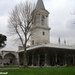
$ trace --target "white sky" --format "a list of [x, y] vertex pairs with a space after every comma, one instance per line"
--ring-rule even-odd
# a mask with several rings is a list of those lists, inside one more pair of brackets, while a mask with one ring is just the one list
[[[45, 7], [50, 13], [49, 18], [49, 26], [51, 27], [50, 36], [50, 41], [51, 43], [55, 43], [58, 44], [58, 37], [62, 38], [61, 39], [61, 44], [65, 43], [64, 42], [64, 38], [66, 41], [68, 46], [69, 45], [73, 45], [75, 42], [75, 24], [72, 23], [75, 23], [75, 15], [71, 15], [70, 13], [74, 13], [75, 9], [75, 0], [43, 0]], [[8, 25], [9, 11], [10, 13], [13, 8], [14, 10], [14, 6], [22, 1], [23, 3], [23, 1], [25, 2], [26, 0], [0, 0], [0, 34], [4, 34], [7, 35], [7, 25]], [[10, 39], [12, 38], [8, 37], [7, 37], [8, 39], [7, 44], [11, 44], [11, 40]], [[31, 1], [36, 3], [37, 1], [38, 0], [33, 0]]]

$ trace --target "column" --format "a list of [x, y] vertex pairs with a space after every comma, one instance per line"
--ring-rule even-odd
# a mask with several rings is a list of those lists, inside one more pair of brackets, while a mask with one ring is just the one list
[[34, 55], [32, 55], [32, 66], [34, 66]]
[[40, 61], [40, 55], [38, 55], [38, 66], [41, 64], [39, 63]]
[[[18, 53], [14, 56], [16, 56], [16, 64], [19, 65], [19, 53]], [[14, 64], [15, 64], [15, 63], [14, 62]]]
[[1, 65], [3, 68], [4, 64], [4, 53], [2, 51], [2, 58]]
[[73, 56], [73, 66], [74, 64], [74, 54]]
[[2, 55], [2, 61], [1, 65], [3, 68], [4, 64], [4, 57]]
[[57, 54], [55, 54], [55, 65], [57, 65]]
[[66, 58], [66, 54], [65, 57], [65, 65], [67, 65]]
[[27, 57], [27, 62], [29, 66], [29, 54]]
[[47, 62], [46, 64], [47, 58], [46, 60], [47, 54], [45, 54], [45, 62], [44, 66], [47, 66]]

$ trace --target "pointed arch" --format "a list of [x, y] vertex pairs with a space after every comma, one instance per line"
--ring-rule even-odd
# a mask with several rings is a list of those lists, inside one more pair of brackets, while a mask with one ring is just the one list
[[55, 65], [55, 51], [52, 49], [51, 48], [48, 52], [47, 59], [48, 63], [47, 61], [48, 65], [53, 66]]
[[65, 64], [65, 55], [63, 51], [59, 51], [57, 54], [57, 64], [62, 66], [63, 65]]

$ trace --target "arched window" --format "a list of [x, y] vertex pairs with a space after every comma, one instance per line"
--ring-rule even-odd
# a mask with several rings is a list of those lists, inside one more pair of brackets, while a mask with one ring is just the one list
[[41, 19], [41, 25], [44, 25], [45, 21], [45, 18], [42, 14]]
[[36, 15], [34, 18], [34, 25], [36, 25]]

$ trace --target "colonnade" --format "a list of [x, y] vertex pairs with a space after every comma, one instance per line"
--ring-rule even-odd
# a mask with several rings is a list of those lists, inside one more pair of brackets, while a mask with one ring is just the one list
[[[35, 66], [36, 63], [36, 66], [43, 65], [43, 66], [55, 66], [55, 65], [61, 65], [62, 67], [63, 65], [74, 65], [75, 64], [75, 55], [74, 54], [69, 55], [69, 54], [64, 54], [62, 55], [61, 54], [60, 55], [57, 53], [52, 56], [51, 58], [50, 55], [48, 53], [43, 54], [43, 58], [41, 57], [41, 54], [37, 54], [37, 59], [36, 59], [37, 61], [36, 62], [34, 58], [35, 58], [35, 55], [32, 53], [32, 55], [30, 56], [31, 59], [29, 59], [29, 55], [27, 59], [28, 59], [28, 63], [29, 63], [29, 65]], [[31, 62], [31, 64], [29, 63], [29, 60]], [[55, 56], [53, 57], [53, 56]], [[31, 60], [32, 59], [32, 60]], [[30, 60], [31, 60], [31, 61]]]

